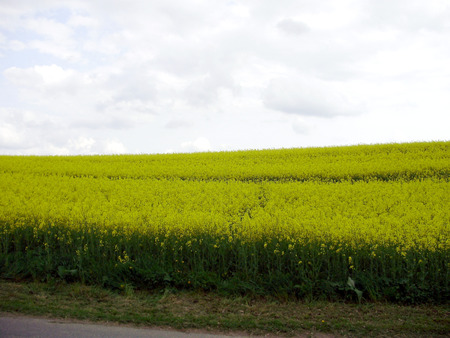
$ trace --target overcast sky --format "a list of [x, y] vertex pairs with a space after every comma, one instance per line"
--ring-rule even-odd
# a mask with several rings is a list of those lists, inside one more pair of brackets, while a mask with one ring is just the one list
[[442, 140], [450, 140], [450, 1], [446, 0], [228, 0], [166, 0], [162, 1], [70, 0], [0, 0], [0, 154], [53, 154], [155, 153], [280, 148]]

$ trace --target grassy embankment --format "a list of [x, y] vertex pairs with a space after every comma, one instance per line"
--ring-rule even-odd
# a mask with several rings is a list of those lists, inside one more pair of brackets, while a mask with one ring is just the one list
[[152, 292], [127, 290], [122, 292], [113, 292], [103, 288], [78, 284], [29, 282], [19, 283], [0, 281], [0, 311], [38, 316], [104, 322], [111, 322], [139, 326], [150, 326], [171, 329], [245, 335], [308, 336], [320, 333], [338, 336], [366, 337], [370, 336], [395, 337], [431, 337], [448, 336], [450, 329], [450, 310], [448, 306], [429, 305], [407, 306], [379, 302], [362, 304], [320, 301], [302, 302], [276, 298], [221, 296], [213, 293], [178, 291]]

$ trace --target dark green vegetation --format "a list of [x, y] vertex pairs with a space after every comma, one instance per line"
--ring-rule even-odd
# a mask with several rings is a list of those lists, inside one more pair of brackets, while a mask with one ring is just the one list
[[287, 299], [254, 297], [225, 297], [210, 293], [194, 292], [181, 292], [168, 289], [150, 292], [134, 291], [128, 286], [120, 293], [112, 292], [102, 288], [77, 284], [55, 283], [15, 283], [0, 281], [0, 311], [16, 312], [25, 314], [96, 321], [130, 323], [135, 325], [156, 326], [179, 329], [201, 329], [216, 332], [248, 334], [258, 335], [269, 334], [280, 336], [293, 336], [326, 333], [338, 336], [365, 337], [369, 336], [398, 337], [445, 337], [450, 333], [450, 310], [448, 306], [425, 305], [417, 306], [404, 306], [382, 303], [362, 304], [364, 305], [325, 302], [300, 302]]

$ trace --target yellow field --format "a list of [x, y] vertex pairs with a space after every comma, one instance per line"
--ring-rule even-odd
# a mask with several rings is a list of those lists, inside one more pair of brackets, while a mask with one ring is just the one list
[[450, 197], [449, 181], [450, 165], [450, 142], [408, 144], [167, 155], [85, 156], [64, 157], [0, 156], [0, 228], [1, 240], [0, 273], [5, 277], [57, 278], [103, 284], [110, 287], [191, 287], [230, 292], [249, 292], [263, 294], [291, 294], [301, 297], [353, 298], [362, 289], [364, 298], [412, 302], [441, 301], [449, 295]]

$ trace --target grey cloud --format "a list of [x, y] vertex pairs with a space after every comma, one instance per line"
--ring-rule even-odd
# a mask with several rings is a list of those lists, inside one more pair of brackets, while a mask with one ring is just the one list
[[96, 116], [88, 117], [83, 123], [84, 127], [96, 129], [127, 129], [132, 128], [146, 121], [150, 118], [158, 113], [159, 107], [160, 94], [158, 88], [158, 77], [148, 69], [152, 69], [144, 62], [135, 62], [135, 64], [129, 64], [121, 65], [116, 69], [104, 73], [101, 88], [105, 89], [105, 96], [101, 99], [94, 99], [92, 106]]
[[169, 129], [176, 129], [183, 128], [187, 128], [192, 126], [192, 124], [190, 121], [182, 120], [172, 120], [167, 123], [166, 123], [165, 127]]
[[[31, 111], [27, 111], [11, 108], [0, 108], [0, 153], [8, 153], [13, 149], [19, 153], [26, 153], [26, 150], [36, 146], [50, 141], [56, 137], [61, 131], [62, 126], [54, 121], [48, 116], [44, 114], [37, 114]], [[62, 141], [61, 137], [57, 137], [56, 143]]]
[[360, 113], [358, 105], [353, 103], [342, 93], [338, 89], [336, 85], [315, 79], [311, 78], [307, 79], [294, 78], [284, 79], [274, 79], [266, 89], [263, 98], [264, 103], [267, 108], [290, 114], [305, 116], [312, 116], [328, 118], [339, 116], [354, 115]]
[[155, 75], [151, 74], [147, 69], [151, 67], [144, 63], [145, 64], [140, 64], [129, 67], [123, 67], [120, 72], [112, 75], [108, 78], [106, 85], [111, 88], [114, 93], [113, 96], [113, 101], [118, 102], [126, 102], [135, 101], [148, 102], [156, 100], [158, 95], [156, 85], [157, 87], [157, 79]]
[[398, 29], [410, 31], [416, 31], [425, 30], [436, 31], [449, 30], [450, 28], [448, 21], [450, 14], [450, 4], [446, 1], [432, 1], [410, 0], [381, 0], [373, 1], [365, 0], [365, 10], [367, 22], [372, 26], [384, 29]]
[[183, 37], [195, 34], [207, 27], [213, 28], [224, 18], [230, 13], [227, 9], [229, 6], [226, 2], [220, 3], [212, 1], [198, 1], [194, 4], [188, 1], [170, 0], [159, 2], [137, 1], [131, 3], [120, 1], [110, 1], [104, 0], [90, 3], [90, 11], [101, 17], [107, 16], [110, 21], [129, 27], [141, 33], [150, 34], [154, 32], [159, 34], [163, 32]]
[[220, 89], [225, 88], [229, 89], [235, 94], [239, 92], [239, 88], [230, 77], [229, 74], [225, 74], [225, 73], [216, 69], [214, 73], [210, 73], [205, 76], [190, 82], [183, 92], [183, 96], [188, 103], [194, 106], [206, 106], [215, 102], [217, 98]]
[[118, 140], [103, 136], [87, 136], [91, 133], [82, 133], [75, 125], [67, 124], [63, 121], [54, 120], [49, 116], [30, 111], [25, 111], [16, 109], [0, 108], [0, 154], [35, 154], [39, 155], [48, 154], [89, 154], [122, 153], [126, 152], [126, 147]]
[[43, 82], [42, 76], [31, 69], [23, 69], [16, 67], [10, 67], [3, 71], [4, 77], [12, 83], [19, 86], [29, 86], [38, 85]]
[[92, 119], [87, 119], [77, 120], [69, 124], [72, 128], [89, 129], [95, 130], [98, 129], [110, 129], [121, 130], [130, 129], [136, 126], [134, 122], [129, 120], [117, 118], [113, 118], [106, 116], [105, 118], [101, 119], [96, 118]]
[[[4, 71], [4, 76], [20, 90], [24, 102], [34, 106], [39, 106], [62, 117], [67, 117], [69, 121], [75, 119], [75, 127], [97, 128], [110, 128], [115, 129], [128, 128], [136, 124], [139, 119], [139, 115], [150, 115], [155, 113], [154, 99], [156, 94], [152, 80], [136, 71], [123, 72], [118, 75], [111, 74], [109, 70], [96, 70], [84, 73], [64, 68], [54, 65], [49, 66], [37, 66], [25, 69], [11, 67]], [[68, 106], [67, 102], [77, 103]]]
[[309, 31], [309, 27], [305, 24], [299, 21], [298, 21], [291, 19], [283, 19], [277, 23], [277, 27], [285, 33], [289, 35], [292, 35], [297, 36], [305, 33]]
[[52, 64], [53, 65], [36, 66], [29, 68], [22, 69], [24, 68], [11, 67], [5, 70], [3, 73], [6, 79], [17, 86], [21, 89], [25, 88], [38, 93], [44, 97], [60, 97], [61, 95], [73, 97], [85, 87], [89, 81], [81, 74], [71, 69], [64, 69], [59, 66]]
[[37, 114], [31, 111], [27, 111], [13, 108], [0, 107], [0, 118], [2, 122], [11, 124], [18, 128], [22, 129], [29, 128], [50, 128], [55, 127], [55, 124], [49, 116], [42, 114]]
[[122, 100], [112, 99], [95, 105], [95, 109], [97, 114], [104, 117], [103, 118], [106, 122], [109, 118], [123, 120], [123, 121], [127, 120], [134, 123], [138, 122], [140, 116], [148, 116], [157, 115], [156, 109], [155, 105], [148, 101], [143, 101], [138, 99], [132, 100]]
[[309, 133], [313, 127], [312, 125], [303, 119], [299, 117], [300, 118], [295, 119], [292, 124], [292, 127], [295, 133], [304, 135]]

